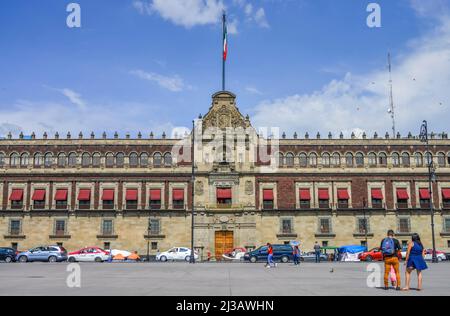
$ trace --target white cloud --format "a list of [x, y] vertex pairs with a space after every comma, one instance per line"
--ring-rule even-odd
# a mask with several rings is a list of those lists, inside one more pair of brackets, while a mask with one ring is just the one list
[[[276, 100], [265, 101], [255, 107], [253, 121], [256, 126], [279, 126], [287, 132], [314, 132], [319, 131], [323, 134], [331, 131], [336, 134], [343, 130], [347, 134], [364, 130], [370, 134], [377, 131], [380, 136], [391, 129], [391, 119], [387, 112], [389, 105], [388, 71], [384, 68], [360, 75], [347, 74], [343, 79], [334, 80], [319, 90], [309, 94], [287, 96]], [[450, 61], [450, 18], [441, 16], [439, 20], [441, 24], [436, 29], [420, 38], [408, 43], [407, 52], [400, 58], [394, 58], [393, 75], [397, 129], [405, 135], [409, 131], [418, 134], [418, 130], [423, 119], [428, 119], [431, 129], [441, 132], [449, 128], [448, 120], [450, 116]]]
[[136, 9], [142, 14], [150, 14], [155, 11], [157, 13], [163, 18], [177, 25], [183, 26], [187, 28], [191, 28], [198, 25], [203, 25], [216, 24], [220, 22], [220, 17], [225, 7], [225, 6], [221, 0], [154, 0], [150, 1], [146, 0], [135, 0], [133, 4]]
[[269, 27], [269, 24], [267, 20], [264, 8], [260, 8], [255, 12], [254, 19], [255, 21], [260, 27], [267, 28]]
[[86, 109], [86, 105], [84, 101], [82, 100], [81, 95], [71, 89], [65, 88], [66, 89], [57, 90], [59, 91], [70, 100], [73, 104], [77, 105], [80, 109]]
[[147, 104], [135, 103], [109, 103], [103, 104], [87, 103], [89, 106], [89, 114], [77, 107], [71, 107], [64, 103], [44, 101], [40, 102], [25, 100], [19, 100], [11, 104], [0, 104], [0, 115], [1, 119], [0, 128], [0, 136], [6, 136], [10, 131], [16, 138], [21, 131], [30, 136], [33, 131], [40, 138], [45, 131], [52, 137], [57, 131], [63, 138], [69, 130], [73, 136], [78, 135], [78, 132], [82, 131], [85, 137], [89, 137], [90, 132], [94, 131], [98, 139], [105, 128], [109, 137], [112, 138], [115, 131], [120, 132], [121, 137], [124, 137], [126, 130], [132, 132], [135, 138], [138, 131], [140, 130], [146, 138], [151, 131], [160, 136], [164, 130], [168, 136], [174, 127], [171, 123], [162, 119], [158, 120], [149, 117], [148, 113], [152, 111], [157, 112], [161, 110], [159, 107]]
[[161, 87], [170, 91], [175, 92], [180, 92], [184, 90], [189, 90], [193, 88], [190, 86], [185, 84], [183, 79], [179, 75], [175, 75], [171, 77], [162, 75], [152, 72], [146, 72], [142, 70], [134, 70], [129, 73], [141, 79], [157, 83]]
[[251, 86], [246, 87], [245, 89], [248, 93], [258, 95], [262, 95], [263, 93], [255, 87]]

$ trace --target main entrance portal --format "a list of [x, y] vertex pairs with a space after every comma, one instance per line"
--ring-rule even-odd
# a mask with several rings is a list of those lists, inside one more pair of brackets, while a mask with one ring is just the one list
[[222, 255], [228, 251], [232, 250], [234, 246], [234, 236], [233, 231], [216, 231], [215, 234], [215, 256], [216, 260], [221, 260], [223, 259]]

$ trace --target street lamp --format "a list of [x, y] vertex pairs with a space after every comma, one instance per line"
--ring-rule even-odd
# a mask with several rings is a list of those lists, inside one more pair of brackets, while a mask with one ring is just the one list
[[148, 221], [147, 238], [147, 259], [149, 263], [150, 261], [150, 240], [151, 224], [151, 218], [149, 217]]
[[192, 167], [191, 184], [192, 182], [191, 189], [191, 223], [191, 250], [190, 263], [195, 264], [195, 260], [194, 239], [194, 227], [195, 223], [194, 218], [195, 213], [194, 209], [195, 201], [194, 202], [195, 194], [195, 161], [194, 156], [195, 150], [194, 145], [195, 147], [195, 121], [192, 121], [192, 136], [191, 153]]
[[428, 180], [429, 184], [430, 204], [431, 221], [432, 241], [432, 262], [437, 263], [436, 249], [435, 234], [434, 214], [433, 195], [432, 185], [436, 178], [435, 170], [433, 162], [433, 157], [429, 150], [429, 146], [428, 129], [427, 122], [425, 119], [421, 127], [420, 136], [420, 141], [426, 144], [426, 157], [428, 169], [428, 173], [429, 177]]
[[368, 229], [366, 213], [367, 202], [365, 198], [363, 200], [363, 209], [364, 225], [363, 230], [364, 228], [365, 239], [365, 243], [367, 248], [369, 249], [368, 244]]

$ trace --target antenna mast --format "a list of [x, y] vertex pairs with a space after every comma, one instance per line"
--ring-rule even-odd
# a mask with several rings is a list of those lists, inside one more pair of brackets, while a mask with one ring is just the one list
[[392, 54], [388, 53], [388, 59], [389, 77], [390, 97], [390, 112], [392, 120], [392, 126], [393, 138], [397, 137], [396, 136], [395, 114], [395, 109], [393, 95], [393, 89], [392, 70], [391, 59], [391, 55]]

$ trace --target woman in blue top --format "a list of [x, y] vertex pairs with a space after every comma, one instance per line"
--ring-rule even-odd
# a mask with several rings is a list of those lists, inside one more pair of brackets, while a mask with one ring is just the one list
[[416, 233], [412, 235], [412, 241], [408, 245], [406, 257], [406, 287], [402, 290], [407, 291], [410, 289], [410, 284], [411, 274], [413, 270], [417, 270], [418, 280], [418, 286], [417, 290], [420, 291], [422, 290], [422, 271], [428, 269], [427, 265], [425, 262], [424, 258], [426, 251], [423, 246], [420, 239], [419, 235]]

